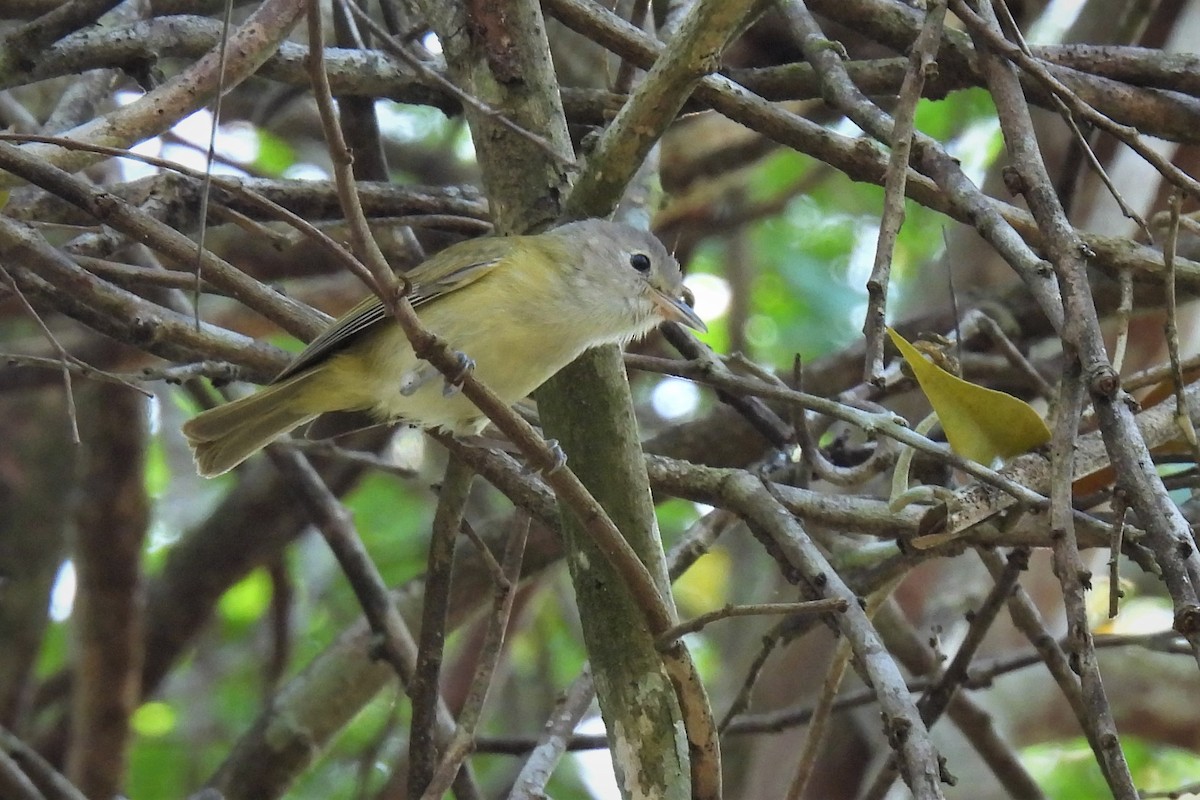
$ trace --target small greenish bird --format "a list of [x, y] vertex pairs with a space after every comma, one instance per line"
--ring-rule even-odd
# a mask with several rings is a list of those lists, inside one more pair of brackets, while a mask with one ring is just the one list
[[[589, 348], [608, 343], [625, 343], [670, 320], [704, 332], [705, 324], [683, 300], [682, 276], [676, 259], [648, 232], [605, 220], [591, 219], [566, 224], [539, 235], [479, 238], [452, 245], [407, 273], [413, 289], [408, 297], [424, 326], [475, 362], [475, 375], [507, 403], [516, 403]], [[402, 420], [427, 429], [440, 429], [456, 435], [476, 435], [487, 425], [487, 418], [463, 395], [443, 392], [436, 369], [416, 357], [405, 335], [378, 298], [372, 294], [330, 325], [266, 387], [253, 394], [197, 415], [182, 426], [202, 476], [224, 474], [281, 435], [332, 411], [367, 411], [380, 422]]]

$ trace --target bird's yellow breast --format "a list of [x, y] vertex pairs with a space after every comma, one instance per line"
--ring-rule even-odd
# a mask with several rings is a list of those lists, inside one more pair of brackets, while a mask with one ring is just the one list
[[[420, 306], [416, 311], [424, 326], [475, 362], [474, 374], [509, 405], [522, 399], [591, 345], [620, 338], [604, 329], [612, 326], [570, 307], [561, 296], [548, 297], [543, 282], [523, 280], [522, 271], [509, 269], [505, 263], [473, 283]], [[321, 396], [337, 393], [343, 409], [370, 409], [381, 420], [402, 419], [426, 428], [439, 428], [458, 434], [477, 434], [487, 422], [478, 410], [462, 393], [445, 394], [445, 380], [431, 365], [416, 358], [399, 324], [389, 321], [364, 334], [360, 344], [332, 356], [322, 371]], [[420, 384], [408, 395], [400, 390], [407, 382]], [[485, 310], [478, 305], [484, 297], [491, 304]]]

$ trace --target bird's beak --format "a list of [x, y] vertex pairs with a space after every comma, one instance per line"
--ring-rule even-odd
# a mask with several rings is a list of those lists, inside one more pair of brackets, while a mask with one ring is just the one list
[[708, 330], [706, 325], [696, 312], [681, 299], [672, 297], [656, 289], [651, 293], [651, 299], [658, 308], [663, 317], [668, 321], [674, 321], [703, 333]]

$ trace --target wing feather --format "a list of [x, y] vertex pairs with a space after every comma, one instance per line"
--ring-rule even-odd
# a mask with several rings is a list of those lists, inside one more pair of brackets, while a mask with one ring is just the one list
[[[511, 240], [496, 239], [472, 241], [475, 257], [467, 264], [454, 265], [456, 246], [443, 251], [409, 273], [412, 289], [408, 299], [413, 307], [417, 308], [429, 302], [472, 283], [493, 270], [511, 250]], [[307, 346], [271, 383], [277, 383], [315, 366], [346, 347], [364, 333], [390, 317], [389, 313], [377, 296], [370, 295], [336, 320]]]

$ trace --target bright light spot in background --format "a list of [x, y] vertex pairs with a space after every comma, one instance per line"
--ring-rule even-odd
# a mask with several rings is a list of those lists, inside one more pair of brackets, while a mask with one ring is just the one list
[[[1118, 616], [1112, 620], [1107, 619], [1107, 609], [1103, 615], [1104, 632], [1114, 634], [1143, 635], [1158, 631], [1170, 631], [1174, 621], [1174, 611], [1164, 598], [1141, 597], [1123, 601], [1120, 606]], [[1104, 598], [1107, 606], [1107, 591], [1102, 593], [1097, 591], [1089, 594]]]
[[422, 39], [422, 44], [426, 50], [432, 54], [439, 55], [443, 52], [440, 40], [434, 32], [428, 32]]
[[153, 435], [158, 433], [161, 427], [162, 419], [162, 411], [160, 402], [158, 396], [156, 395], [146, 399], [147, 405], [147, 417], [149, 433]]
[[845, 137], [856, 138], [864, 135], [863, 130], [855, 123], [847, 117], [844, 117], [832, 126], [832, 131], [837, 134]]
[[474, 162], [476, 159], [476, 153], [468, 126], [461, 127], [461, 135], [457, 137], [454, 147], [456, 156], [460, 161], [469, 162]]
[[[152, 176], [158, 172], [158, 168], [142, 162], [126, 159], [122, 159], [118, 162], [121, 166], [122, 174], [125, 180], [132, 181]], [[139, 143], [129, 149], [136, 154], [149, 157], [162, 157], [162, 141], [157, 137]]]
[[857, 301], [848, 305], [848, 316], [853, 320], [860, 320], [865, 313], [868, 305], [868, 299], [863, 289], [873, 270], [875, 255], [878, 245], [879, 226], [875, 224], [856, 225], [857, 230], [854, 239], [854, 243], [848, 257], [846, 280], [847, 285], [854, 288]]
[[316, 165], [308, 163], [297, 163], [288, 167], [283, 173], [283, 177], [290, 179], [301, 180], [324, 180], [330, 177], [327, 171]]
[[210, 137], [213, 120], [212, 113], [206, 109], [201, 109], [182, 119], [172, 128], [172, 132], [184, 140], [206, 148]]
[[745, 332], [748, 343], [757, 348], [767, 349], [774, 346], [779, 341], [779, 332], [778, 325], [769, 316], [761, 314], [755, 314], [750, 316], [746, 323]]
[[171, 524], [164, 520], [155, 520], [151, 525], [148, 531], [147, 552], [152, 554], [157, 553], [173, 545], [181, 538], [182, 532], [179, 526]]
[[57, 622], [62, 622], [70, 617], [77, 588], [77, 578], [75, 569], [72, 561], [68, 560], [63, 563], [56, 576], [51, 593], [49, 612], [51, 619]]
[[699, 316], [706, 321], [715, 319], [726, 313], [731, 302], [731, 288], [725, 279], [715, 275], [705, 273], [689, 274], [684, 280], [685, 286], [692, 291], [695, 302], [694, 309]]
[[[172, 129], [173, 134], [194, 146], [166, 144], [158, 137], [139, 143], [130, 149], [137, 154], [162, 158], [196, 170], [208, 169], [207, 153], [213, 120], [211, 112], [205, 109], [196, 112], [180, 121]], [[243, 123], [236, 123], [218, 128], [215, 144], [216, 152], [224, 158], [240, 163], [250, 163], [258, 157], [259, 143], [253, 126]], [[126, 180], [135, 180], [155, 174], [158, 169], [140, 162], [121, 160], [123, 175]], [[245, 176], [244, 170], [215, 160], [211, 166], [212, 174]], [[142, 97], [137, 92], [120, 92], [116, 100], [122, 105], [127, 105]]]
[[[260, 151], [260, 141], [255, 127], [247, 122], [240, 121], [220, 126], [218, 133], [217, 146], [218, 151], [228, 158], [239, 163], [250, 163], [258, 159]], [[203, 144], [207, 148], [207, 134]]]
[[1084, 0], [1052, 0], [1032, 27], [1026, 38], [1029, 44], [1048, 44], [1059, 43], [1068, 29], [1072, 26], [1078, 17], [1084, 5]]
[[668, 420], [683, 417], [695, 411], [699, 404], [700, 398], [700, 391], [694, 383], [680, 378], [668, 377], [658, 383], [652, 392], [651, 399], [652, 405], [657, 414]]
[[382, 133], [389, 138], [407, 142], [420, 142], [431, 139], [443, 140], [452, 139], [451, 143], [456, 158], [465, 162], [473, 162], [476, 156], [468, 127], [457, 120], [450, 120], [440, 111], [427, 107], [408, 105], [389, 100], [378, 100], [375, 105]]
[[[618, 798], [621, 796], [617, 785], [610, 753], [607, 749], [578, 751], [573, 755], [578, 765], [581, 779], [593, 799], [597, 800], [606, 800]], [[577, 727], [577, 732], [581, 734], [604, 734], [605, 730], [602, 718], [594, 715], [582, 721]]]
[[[208, 167], [207, 152], [212, 131], [213, 117], [209, 110], [201, 110], [183, 119], [172, 129], [172, 133], [195, 146], [169, 145], [164, 146], [164, 157], [197, 170], [204, 170]], [[215, 151], [224, 158], [243, 163], [250, 162], [257, 158], [259, 149], [258, 139], [252, 126], [245, 124], [219, 126], [215, 141]], [[237, 167], [215, 160], [210, 167], [213, 175], [245, 176], [245, 172]]]
[[375, 103], [375, 108], [381, 130], [388, 138], [404, 141], [415, 141], [423, 139], [437, 132], [444, 124], [445, 120], [441, 113], [433, 109], [416, 107], [389, 100], [380, 100]]
[[134, 713], [131, 720], [131, 724], [134, 730], [142, 736], [151, 737], [159, 737], [168, 734], [175, 728], [177, 720], [177, 714], [171, 706], [162, 702], [148, 702], [139, 707]]
[[982, 184], [988, 168], [995, 160], [1002, 145], [999, 132], [999, 122], [995, 117], [974, 122], [966, 127], [961, 134], [948, 143], [946, 149], [954, 157], [961, 162], [961, 167], [968, 178], [977, 185]]

